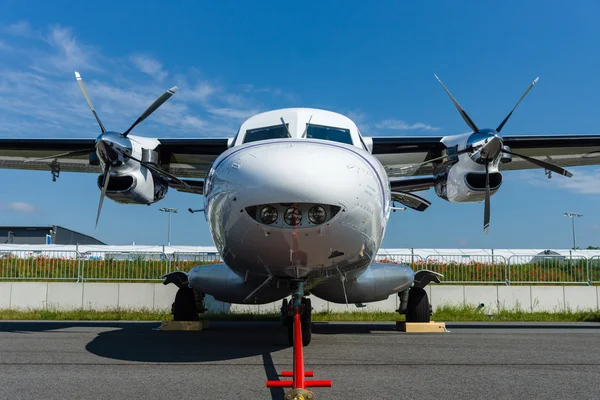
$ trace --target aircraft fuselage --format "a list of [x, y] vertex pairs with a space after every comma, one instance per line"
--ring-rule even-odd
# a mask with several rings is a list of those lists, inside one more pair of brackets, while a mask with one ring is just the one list
[[[381, 163], [367, 151], [355, 145], [336, 141], [291, 137], [255, 141], [234, 145], [214, 161], [205, 181], [205, 213], [213, 239], [226, 265], [240, 276], [274, 276], [280, 278], [312, 278], [364, 271], [373, 260], [382, 241], [390, 210], [390, 190], [388, 177]], [[302, 124], [294, 120], [296, 128], [301, 128]]]

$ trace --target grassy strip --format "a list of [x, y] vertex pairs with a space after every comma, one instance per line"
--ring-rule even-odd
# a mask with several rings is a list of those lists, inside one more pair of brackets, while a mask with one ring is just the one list
[[[491, 315], [474, 307], [464, 307], [442, 306], [432, 315], [432, 320], [448, 322], [457, 321], [461, 322], [478, 321], [519, 322], [600, 322], [600, 310], [581, 311], [529, 312], [522, 310], [503, 310]], [[169, 311], [115, 309], [106, 311], [78, 310], [67, 311], [55, 310], [0, 310], [0, 320], [66, 320], [89, 321], [105, 320], [118, 321], [157, 321], [172, 320], [172, 316]], [[334, 322], [339, 321], [358, 322], [362, 321], [383, 322], [403, 321], [405, 317], [394, 312], [371, 311], [353, 311], [351, 312], [313, 312], [312, 317], [313, 322]], [[214, 321], [279, 321], [279, 314], [224, 313], [220, 314], [203, 314], [201, 318]]]

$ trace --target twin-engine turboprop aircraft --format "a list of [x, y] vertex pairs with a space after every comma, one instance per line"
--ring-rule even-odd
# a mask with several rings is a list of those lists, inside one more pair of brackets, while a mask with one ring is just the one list
[[539, 167], [569, 177], [563, 167], [600, 164], [600, 135], [522, 136], [501, 137], [499, 133], [517, 106], [537, 81], [533, 82], [514, 108], [496, 129], [479, 129], [446, 88], [446, 92], [472, 131], [464, 134], [439, 137], [426, 136], [364, 137], [354, 122], [345, 116], [329, 111], [306, 108], [279, 109], [255, 115], [244, 122], [234, 138], [155, 139], [133, 135], [131, 131], [177, 91], [176, 87], [168, 90], [152, 104], [132, 126], [122, 133], [107, 131], [93, 107], [80, 75], [75, 77], [102, 132], [96, 139], [0, 139], [0, 168], [50, 170], [54, 179], [62, 172], [99, 173], [98, 184], [101, 193], [96, 225], [105, 196], [118, 203], [151, 204], [162, 200], [170, 189], [202, 195], [210, 231], [223, 260], [223, 264], [194, 267], [189, 273], [175, 272], [165, 276], [165, 284], [174, 283], [179, 287], [173, 306], [174, 320], [195, 320], [204, 310], [204, 296], [208, 294], [224, 302], [261, 304], [282, 300], [282, 320], [288, 327], [290, 343], [294, 336], [290, 321], [299, 311], [304, 346], [311, 341], [311, 319], [309, 294], [331, 302], [360, 304], [382, 300], [397, 294], [400, 300], [399, 313], [406, 314], [407, 321], [429, 322], [431, 313], [425, 287], [430, 281], [439, 282], [440, 275], [427, 270], [413, 271], [409, 266], [374, 262], [395, 202], [420, 212], [428, 209], [430, 202], [412, 193], [434, 188], [437, 195], [450, 202], [485, 202], [484, 231], [488, 229], [490, 218], [490, 199], [501, 187], [504, 171]]

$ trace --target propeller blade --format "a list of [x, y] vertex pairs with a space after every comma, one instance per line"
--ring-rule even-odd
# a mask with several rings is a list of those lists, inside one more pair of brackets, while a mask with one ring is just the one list
[[503, 127], [515, 110], [520, 103], [525, 97], [528, 93], [538, 81], [540, 77], [537, 77], [530, 85], [522, 96], [510, 112], [506, 117], [501, 123], [496, 130], [496, 132], [500, 132]]
[[81, 150], [63, 153], [50, 156], [43, 157], [34, 159], [30, 159], [23, 161], [26, 162], [31, 162], [44, 160], [49, 159], [53, 159], [70, 156], [87, 155], [96, 151], [93, 147], [92, 149]]
[[490, 194], [489, 171], [489, 164], [487, 161], [485, 165], [486, 181], [485, 195], [484, 216], [484, 235], [485, 233], [487, 236], [490, 220]]
[[167, 177], [180, 184], [187, 188], [191, 187], [184, 181], [180, 179], [174, 175], [167, 172], [151, 164], [138, 159], [128, 154], [124, 154], [120, 152], [123, 156], [131, 159], [139, 163], [143, 166], [163, 176]]
[[130, 133], [132, 129], [148, 117], [174, 94], [178, 91], [178, 87], [175, 86], [169, 89], [164, 93], [148, 107], [144, 113], [135, 121], [133, 125], [122, 134], [122, 137], [126, 137]]
[[506, 150], [501, 150], [505, 153], [520, 157], [529, 162], [536, 165], [559, 174], [564, 176], [571, 177], [574, 175], [572, 173], [558, 166], [545, 161], [540, 160], [527, 156], [510, 151]]
[[474, 132], [478, 134], [479, 130], [477, 127], [457, 101], [436, 74], [433, 74], [440, 83], [450, 98], [461, 115], [465, 121]]
[[97, 212], [96, 224], [96, 228], [97, 228], [103, 203], [106, 192], [110, 178], [110, 165], [106, 164], [104, 171], [104, 180]]
[[86, 88], [80, 75], [78, 72], [74, 72], [79, 86], [89, 106], [101, 129], [102, 133], [105, 133], [106, 131], [95, 110], [93, 106], [90, 98], [87, 92]]

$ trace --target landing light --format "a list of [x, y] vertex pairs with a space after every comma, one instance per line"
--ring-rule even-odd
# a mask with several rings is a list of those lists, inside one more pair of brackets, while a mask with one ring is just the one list
[[309, 210], [308, 217], [310, 221], [314, 224], [320, 224], [324, 222], [326, 220], [327, 214], [324, 208], [320, 206], [314, 206]]
[[275, 223], [278, 217], [278, 213], [276, 209], [272, 206], [267, 206], [263, 208], [262, 209], [260, 213], [260, 218], [263, 223], [267, 224], [271, 224]]
[[302, 218], [302, 213], [299, 209], [292, 207], [293, 208], [288, 208], [285, 212], [284, 216], [284, 220], [288, 225], [295, 226], [299, 224]]

